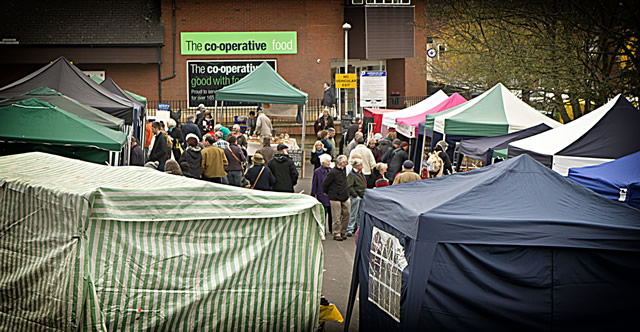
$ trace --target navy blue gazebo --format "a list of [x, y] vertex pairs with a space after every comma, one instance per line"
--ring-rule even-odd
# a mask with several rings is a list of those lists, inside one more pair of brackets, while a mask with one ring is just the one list
[[352, 312], [356, 291], [360, 288], [360, 331], [472, 330], [479, 331], [556, 330], [629, 330], [638, 326], [637, 303], [640, 295], [640, 211], [604, 198], [545, 167], [526, 155], [469, 172], [365, 191], [363, 214], [353, 273], [345, 331]]

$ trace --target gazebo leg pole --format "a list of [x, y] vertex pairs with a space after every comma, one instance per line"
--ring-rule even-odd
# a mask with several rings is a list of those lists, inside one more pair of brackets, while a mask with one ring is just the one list
[[[302, 163], [304, 164], [305, 162], [304, 156], [305, 156], [304, 152], [306, 132], [306, 108], [306, 104], [303, 105], [302, 120], [302, 130], [301, 141], [299, 146], [303, 153], [302, 155], [303, 157]], [[304, 177], [304, 173], [303, 171], [302, 177]], [[303, 169], [304, 171], [304, 166]]]
[[217, 108], [218, 102], [216, 98], [214, 105], [214, 116], [213, 118], [215, 123], [215, 120], [217, 116]]
[[[422, 169], [424, 161], [425, 156], [424, 152], [426, 144], [426, 123], [425, 121], [425, 126], [423, 130], [423, 140], [420, 162], [419, 168], [418, 169], [422, 172]], [[419, 124], [418, 125], [419, 127]]]

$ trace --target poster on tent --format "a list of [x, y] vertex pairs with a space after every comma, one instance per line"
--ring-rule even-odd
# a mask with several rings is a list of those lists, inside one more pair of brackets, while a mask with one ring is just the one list
[[[215, 91], [237, 82], [252, 72], [264, 62], [266, 62], [276, 71], [276, 60], [253, 59], [255, 60], [186, 60], [188, 108], [196, 108], [199, 104], [203, 104], [207, 107], [213, 107], [215, 103]], [[233, 102], [226, 102], [225, 106], [255, 106], [255, 103]]]
[[408, 264], [406, 260], [403, 247], [395, 236], [376, 227], [373, 228], [372, 238], [369, 256], [369, 281], [368, 300], [375, 304], [382, 310], [388, 314], [396, 321], [400, 323], [400, 306], [401, 294], [402, 272]]

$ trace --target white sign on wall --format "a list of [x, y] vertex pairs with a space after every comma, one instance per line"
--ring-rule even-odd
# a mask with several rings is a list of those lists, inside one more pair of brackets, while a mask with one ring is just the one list
[[362, 71], [360, 74], [360, 107], [374, 107], [385, 108], [387, 105], [387, 75], [386, 71]]

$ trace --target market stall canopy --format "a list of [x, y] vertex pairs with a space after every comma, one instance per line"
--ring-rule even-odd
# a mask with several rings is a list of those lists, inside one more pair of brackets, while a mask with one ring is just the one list
[[402, 111], [399, 109], [389, 109], [369, 108], [363, 108], [363, 117], [367, 118], [368, 117], [373, 118], [373, 123], [375, 123], [373, 130], [374, 133], [381, 133], [382, 129], [382, 121], [384, 115], [392, 113]]
[[[457, 93], [454, 93], [446, 99], [436, 106], [425, 111], [411, 116], [403, 117], [396, 117], [396, 123], [398, 124], [398, 128], [401, 128], [401, 126], [405, 126], [408, 128], [406, 131], [410, 132], [412, 128], [419, 135], [423, 135], [423, 130], [418, 130], [420, 125], [420, 124], [424, 124], [426, 115], [429, 114], [434, 114], [442, 112], [462, 104], [466, 102], [466, 99]], [[404, 134], [402, 135], [409, 136]]]
[[25, 94], [5, 99], [0, 101], [0, 107], [5, 107], [30, 98], [36, 98], [56, 106], [59, 108], [111, 129], [120, 131], [124, 125], [124, 120], [111, 115], [95, 108], [82, 104], [75, 100], [53, 89], [46, 87], [40, 87]]
[[252, 72], [237, 82], [216, 91], [216, 100], [224, 101], [245, 102], [285, 104], [306, 104], [308, 99], [308, 94], [292, 86], [279, 75], [267, 62], [264, 62]]
[[518, 131], [508, 134], [496, 136], [473, 138], [475, 139], [462, 139], [458, 152], [468, 157], [484, 161], [487, 165], [491, 163], [492, 159], [499, 157], [505, 159], [507, 158], [507, 148], [509, 143], [515, 141], [529, 137], [546, 131], [552, 128], [547, 125], [542, 123], [533, 127]]
[[432, 131], [449, 135], [472, 136], [497, 136], [521, 130], [543, 123], [553, 128], [560, 126], [558, 122], [542, 114], [515, 96], [503, 84], [499, 83], [497, 85], [475, 98], [456, 107], [440, 113], [427, 115], [425, 126]]
[[596, 165], [640, 151], [640, 112], [622, 94], [617, 96], [597, 109], [565, 125], [531, 137], [510, 143], [507, 154], [510, 158], [522, 154], [528, 154], [543, 164], [566, 176], [569, 168]]
[[425, 99], [416, 104], [400, 110], [396, 112], [384, 114], [382, 118], [382, 125], [392, 128], [396, 128], [396, 118], [407, 117], [426, 112], [428, 110], [435, 107], [447, 99], [448, 97], [444, 91], [438, 90], [437, 92]]
[[636, 303], [640, 293], [637, 281], [640, 276], [640, 210], [610, 201], [546, 168], [527, 155], [512, 159], [473, 171], [365, 191], [362, 210], [362, 225], [360, 230], [348, 310], [353, 307], [358, 283], [360, 300], [360, 331], [464, 330], [468, 329], [485, 331], [625, 329], [636, 321]]
[[127, 137], [125, 133], [107, 128], [73, 114], [36, 98], [30, 98], [0, 109], [0, 138], [2, 142], [2, 154], [10, 154], [29, 151], [44, 151], [81, 159], [92, 162], [103, 163], [109, 159], [108, 151], [120, 152], [126, 142]]
[[4, 230], [0, 239], [0, 271], [12, 271], [10, 280], [3, 279], [3, 287], [13, 290], [14, 296], [3, 298], [3, 307], [38, 308], [39, 315], [26, 310], [7, 310], [0, 322], [0, 330], [58, 330], [115, 331], [145, 328], [152, 330], [180, 330], [178, 324], [188, 330], [262, 330], [277, 326], [300, 331], [317, 330], [322, 281], [324, 218], [321, 203], [307, 195], [260, 191], [215, 184], [165, 173], [142, 167], [107, 167], [42, 153], [27, 153], [0, 157], [0, 219]]
[[134, 109], [132, 103], [124, 100], [114, 95], [109, 91], [97, 84], [78, 68], [63, 57], [61, 57], [51, 63], [13, 83], [0, 88], [0, 98], [8, 98], [24, 94], [43, 86], [53, 89], [83, 104], [88, 105], [103, 111], [118, 118], [125, 120], [125, 124], [129, 125], [134, 122]]
[[569, 169], [568, 178], [573, 180], [584, 186], [609, 199], [615, 200], [640, 209], [640, 151], [613, 161], [598, 165]]
[[111, 151], [120, 151], [126, 140], [126, 133], [116, 131], [97, 124], [36, 98], [30, 98], [0, 109], [0, 135], [4, 140], [19, 141], [31, 143], [44, 143], [65, 145], [95, 147]]
[[138, 101], [132, 96], [128, 93], [122, 89], [108, 76], [100, 85], [107, 89], [109, 91], [116, 95], [121, 97], [131, 102], [135, 105], [137, 105], [140, 110], [143, 112], [146, 106], [146, 103], [142, 103]]
[[[147, 98], [139, 95], [130, 91], [126, 90], [122, 90], [128, 94], [128, 95], [132, 97], [138, 102], [144, 105], [146, 109], [147, 103]], [[105, 81], [105, 80], [95, 75], [91, 75], [90, 77], [95, 83], [100, 84]]]

